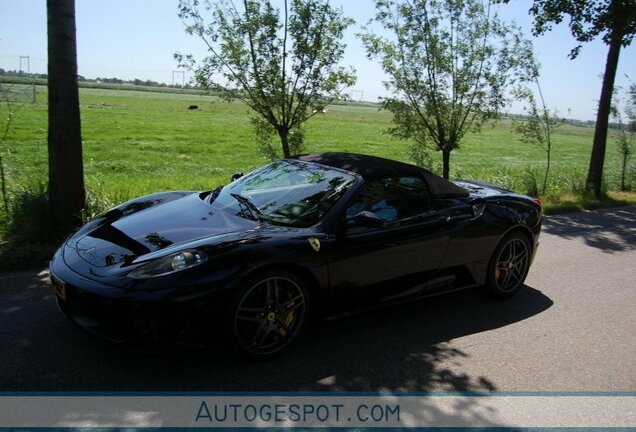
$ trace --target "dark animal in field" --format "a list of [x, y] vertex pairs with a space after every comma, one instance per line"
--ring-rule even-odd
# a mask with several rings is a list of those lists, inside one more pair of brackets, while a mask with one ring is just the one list
[[189, 105], [188, 110], [197, 110], [199, 109], [198, 105]]

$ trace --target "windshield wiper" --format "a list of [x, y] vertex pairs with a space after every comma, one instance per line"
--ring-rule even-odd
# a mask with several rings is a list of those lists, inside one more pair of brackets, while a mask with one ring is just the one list
[[253, 220], [260, 221], [264, 220], [263, 214], [261, 210], [252, 202], [250, 198], [244, 196], [237, 193], [231, 193], [230, 195], [234, 198], [247, 209], [251, 216]]

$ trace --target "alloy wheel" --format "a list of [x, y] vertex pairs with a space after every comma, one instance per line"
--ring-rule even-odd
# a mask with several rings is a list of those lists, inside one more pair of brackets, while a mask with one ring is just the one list
[[512, 237], [501, 249], [496, 261], [495, 274], [495, 282], [498, 289], [502, 292], [510, 292], [516, 290], [524, 281], [527, 273], [529, 261], [529, 249], [526, 241], [516, 237]]
[[289, 344], [301, 330], [304, 322], [307, 308], [305, 292], [300, 283], [288, 277], [280, 276], [271, 276], [259, 280], [254, 283], [245, 292], [234, 311], [234, 330], [237, 343], [242, 350], [252, 355], [263, 356], [273, 354], [279, 351]]

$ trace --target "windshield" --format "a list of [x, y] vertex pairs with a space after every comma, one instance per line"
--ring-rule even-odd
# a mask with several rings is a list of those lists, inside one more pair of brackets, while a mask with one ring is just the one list
[[280, 160], [265, 166], [224, 187], [214, 199], [214, 205], [222, 205], [224, 210], [245, 218], [268, 221], [272, 223], [297, 227], [308, 227], [317, 224], [342, 196], [355, 180], [354, 176], [345, 172], [310, 163], [290, 160]]

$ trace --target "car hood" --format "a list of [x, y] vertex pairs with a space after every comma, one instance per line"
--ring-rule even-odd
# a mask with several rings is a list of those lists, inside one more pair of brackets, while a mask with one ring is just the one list
[[78, 259], [98, 268], [114, 266], [131, 263], [141, 257], [156, 255], [155, 252], [197, 240], [221, 236], [258, 227], [257, 223], [231, 214], [216, 208], [208, 203], [197, 193], [193, 193], [176, 195], [173, 193], [153, 196], [128, 203], [119, 207], [92, 221], [81, 229], [67, 241], [65, 258], [70, 268], [85, 267]]

